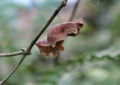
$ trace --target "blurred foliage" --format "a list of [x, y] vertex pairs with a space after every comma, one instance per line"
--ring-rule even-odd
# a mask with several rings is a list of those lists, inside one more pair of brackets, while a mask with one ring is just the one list
[[[120, 48], [119, 44], [120, 42], [120, 7], [119, 9], [120, 4], [120, 0], [81, 0], [80, 5], [78, 8], [75, 18], [84, 17], [85, 23], [83, 28], [78, 36], [74, 38], [70, 37], [64, 42], [65, 50], [64, 52], [61, 52], [59, 60], [54, 64], [55, 60], [52, 55], [48, 59], [43, 55], [39, 55], [38, 49], [35, 47], [33, 47], [32, 52], [32, 56], [28, 56], [23, 63], [23, 64], [17, 71], [6, 83], [6, 85], [110, 85], [120, 85]], [[16, 51], [22, 48], [26, 48], [35, 35], [39, 30], [45, 23], [51, 15], [60, 2], [60, 0], [47, 0], [43, 3], [38, 0], [35, 0], [35, 2], [31, 1], [29, 5], [22, 5], [14, 3], [10, 0], [1, 0], [0, 3], [0, 41], [1, 39], [0, 46], [0, 52], [11, 52]], [[21, 56], [17, 57], [11, 58], [0, 58], [0, 80], [2, 80], [12, 69], [19, 61]], [[71, 3], [67, 8], [62, 10], [62, 11], [54, 21], [51, 25], [55, 23], [59, 23], [67, 19], [65, 18], [70, 16], [71, 9], [74, 3]], [[42, 36], [43, 39], [45, 37], [45, 33]]]

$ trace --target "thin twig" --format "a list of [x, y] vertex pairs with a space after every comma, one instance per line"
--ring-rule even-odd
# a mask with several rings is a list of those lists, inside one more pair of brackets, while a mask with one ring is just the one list
[[13, 70], [14, 71], [10, 72], [10, 73], [6, 78], [5, 76], [5, 80], [4, 78], [1, 82], [0, 80], [0, 85], [2, 85], [13, 75], [20, 66], [27, 55], [28, 54], [29, 54], [32, 48], [36, 42], [42, 34], [47, 28], [54, 19], [61, 9], [65, 6], [66, 6], [67, 0], [63, 0], [62, 2], [54, 12], [53, 14], [47, 22], [42, 28], [42, 30], [38, 33], [30, 44], [25, 52], [27, 54], [24, 54], [22, 58], [18, 64]]
[[17, 55], [21, 55], [25, 53], [22, 51], [18, 51], [18, 52], [6, 53], [0, 53], [0, 57], [12, 57]]
[[72, 11], [71, 15], [69, 19], [69, 21], [72, 21], [75, 16], [77, 10], [80, 0], [77, 0]]
[[8, 53], [0, 53], [0, 57], [13, 57], [18, 55], [22, 55], [26, 54], [24, 49], [21, 49], [20, 51]]

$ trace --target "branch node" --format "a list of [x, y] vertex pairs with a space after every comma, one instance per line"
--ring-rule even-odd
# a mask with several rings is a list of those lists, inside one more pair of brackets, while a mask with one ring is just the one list
[[27, 50], [24, 48], [22, 48], [21, 51], [24, 52]]
[[63, 0], [63, 2], [62, 2], [64, 6], [66, 6], [67, 0]]
[[31, 52], [29, 52], [24, 48], [22, 48], [21, 51], [22, 51], [24, 55], [31, 55]]

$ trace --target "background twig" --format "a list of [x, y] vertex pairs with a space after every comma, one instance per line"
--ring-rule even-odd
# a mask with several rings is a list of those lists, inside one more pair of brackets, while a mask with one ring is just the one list
[[77, 0], [72, 11], [71, 16], [70, 15], [69, 21], [72, 21], [74, 18], [79, 4], [80, 0]]
[[38, 33], [30, 44], [25, 52], [25, 53], [22, 58], [18, 64], [13, 70], [13, 71], [9, 73], [9, 74], [6, 78], [1, 81], [0, 80], [0, 85], [3, 85], [14, 73], [19, 67], [27, 55], [28, 54], [29, 54], [32, 48], [36, 42], [42, 34], [47, 28], [54, 19], [61, 9], [65, 6], [66, 6], [67, 0], [63, 0], [62, 2], [54, 12], [53, 14], [47, 22], [42, 28], [42, 30]]

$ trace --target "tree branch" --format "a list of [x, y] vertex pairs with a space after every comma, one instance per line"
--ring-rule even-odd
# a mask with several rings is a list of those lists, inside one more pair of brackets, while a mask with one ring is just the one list
[[[25, 51], [25, 49], [21, 49], [20, 51], [8, 53], [0, 53], [0, 57], [11, 57], [19, 55], [22, 55], [26, 54]], [[30, 53], [29, 54], [30, 56]]]
[[62, 2], [54, 12], [53, 14], [47, 22], [42, 28], [42, 30], [38, 33], [30, 44], [25, 52], [25, 53], [18, 64], [13, 70], [12, 73], [11, 71], [7, 77], [5, 77], [5, 80], [4, 78], [1, 82], [0, 80], [0, 85], [2, 85], [13, 75], [20, 66], [25, 58], [30, 52], [32, 48], [36, 42], [43, 33], [54, 19], [61, 9], [65, 6], [66, 6], [67, 0], [63, 0]]
[[72, 11], [71, 15], [69, 19], [69, 21], [72, 21], [75, 16], [77, 10], [80, 0], [77, 0]]

